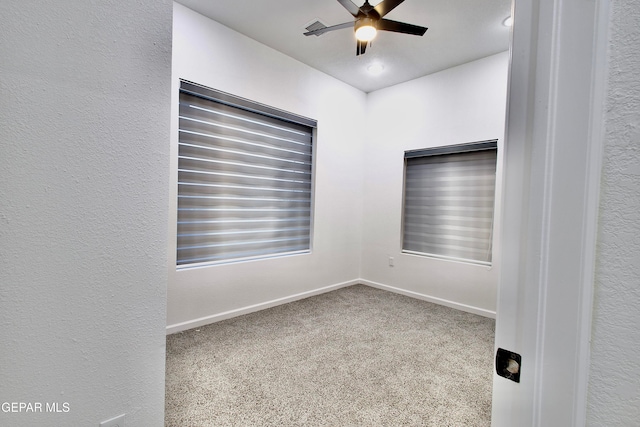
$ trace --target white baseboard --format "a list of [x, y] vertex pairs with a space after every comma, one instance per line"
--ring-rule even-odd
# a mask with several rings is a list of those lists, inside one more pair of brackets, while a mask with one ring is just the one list
[[356, 279], [344, 282], [293, 295], [272, 300], [196, 319], [167, 326], [166, 331], [167, 335], [180, 332], [224, 320], [243, 315], [321, 294], [357, 284], [361, 284], [441, 305], [486, 317], [495, 319], [496, 312], [443, 299], [363, 279]]
[[355, 280], [348, 281], [289, 296], [276, 299], [212, 315], [196, 319], [167, 326], [166, 331], [167, 335], [202, 326], [224, 320], [258, 311], [321, 294], [342, 288], [361, 283], [363, 282], [355, 278]]
[[444, 299], [423, 294], [375, 282], [363, 279], [360, 279], [359, 283], [376, 288], [396, 293], [410, 297], [445, 306], [478, 315], [489, 318], [496, 319], [496, 312]]

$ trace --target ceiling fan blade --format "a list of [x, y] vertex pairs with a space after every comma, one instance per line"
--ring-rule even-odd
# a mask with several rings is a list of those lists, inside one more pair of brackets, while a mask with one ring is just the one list
[[383, 0], [383, 1], [376, 5], [374, 8], [378, 14], [382, 17], [389, 13], [389, 12], [395, 8], [400, 4], [404, 2], [404, 0]]
[[364, 41], [361, 41], [357, 40], [357, 45], [356, 56], [360, 55], [365, 53], [368, 43], [369, 42]]
[[338, 0], [339, 3], [346, 9], [355, 17], [357, 17], [360, 11], [360, 8], [350, 0]]
[[394, 21], [386, 19], [381, 19], [378, 23], [378, 30], [382, 30], [401, 33], [422, 36], [424, 35], [428, 28], [410, 24]]
[[319, 36], [327, 32], [341, 29], [346, 28], [352, 28], [354, 27], [354, 23], [355, 22], [351, 21], [345, 23], [318, 29], [316, 30], [305, 32], [304, 35], [307, 36], [314, 35]]

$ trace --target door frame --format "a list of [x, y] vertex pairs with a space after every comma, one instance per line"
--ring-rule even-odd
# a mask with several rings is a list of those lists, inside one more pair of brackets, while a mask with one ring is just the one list
[[600, 180], [603, 151], [603, 126], [609, 9], [609, 0], [515, 0], [511, 10], [514, 21], [512, 35], [505, 150], [504, 189], [502, 246], [503, 254], [497, 308], [495, 347], [519, 353], [522, 357], [520, 384], [494, 374], [492, 420], [492, 427], [530, 426], [585, 426], [590, 354], [590, 340]]

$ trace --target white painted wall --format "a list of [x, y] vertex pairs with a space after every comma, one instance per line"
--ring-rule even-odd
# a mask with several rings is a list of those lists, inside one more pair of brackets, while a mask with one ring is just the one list
[[[318, 120], [315, 196], [314, 240], [312, 254], [176, 271], [170, 266], [167, 331], [175, 332], [331, 288], [360, 281], [377, 286], [382, 284], [428, 297], [435, 301], [489, 316], [495, 315], [499, 247], [494, 249], [494, 266], [490, 268], [399, 254], [403, 152], [409, 149], [498, 138], [501, 145], [504, 129], [508, 56], [506, 52], [430, 76], [367, 95], [215, 22], [179, 4], [174, 4], [174, 26], [172, 166], [174, 182], [177, 156], [177, 97], [180, 78], [192, 81]], [[175, 241], [170, 241], [170, 265], [174, 264]], [[388, 268], [388, 256], [396, 257], [396, 267]], [[366, 123], [367, 139], [357, 123]], [[175, 205], [173, 201], [170, 224], [175, 222]], [[499, 205], [495, 221], [499, 225]], [[175, 186], [170, 200], [175, 200]]]
[[[498, 139], [499, 149], [496, 201], [501, 199], [502, 144], [504, 133], [508, 63], [508, 53], [506, 52], [368, 94], [368, 114], [369, 132], [365, 149], [365, 167], [362, 266], [362, 277], [367, 284], [393, 286], [398, 291], [488, 316], [495, 316], [496, 298], [500, 260], [500, 203], [496, 207], [493, 266], [487, 267], [405, 254], [401, 254], [401, 234], [404, 151], [492, 139]], [[394, 256], [395, 266], [390, 267], [387, 259]]]
[[[315, 206], [313, 249], [311, 254], [175, 271], [175, 239], [169, 243], [170, 261], [167, 322], [170, 333], [266, 306], [300, 294], [306, 295], [330, 287], [353, 283], [359, 276], [362, 202], [362, 156], [364, 139], [356, 125], [364, 121], [366, 101], [364, 93], [244, 36], [181, 5], [174, 4], [173, 112], [172, 133], [172, 182], [176, 181], [177, 147], [177, 114], [179, 78], [188, 80], [317, 120], [319, 129], [316, 141]], [[176, 190], [174, 185], [171, 198], [170, 224], [175, 224]], [[170, 227], [170, 236], [175, 236], [175, 227]]]
[[[0, 426], [64, 425], [69, 426], [97, 426], [99, 422], [125, 412], [127, 426], [159, 426], [163, 424], [168, 188], [171, 49], [171, 1], [139, 2], [121, 0], [48, 2], [16, 0], [0, 1], [0, 279], [0, 402], [42, 403], [42, 413], [15, 413], [0, 411]], [[62, 413], [46, 413], [46, 403], [57, 403]]]
[[603, 162], [597, 254], [589, 390], [587, 418], [589, 426], [637, 426], [640, 419], [640, 346], [640, 268], [640, 84], [640, 0], [622, 0], [611, 2], [608, 77], [608, 92], [604, 119], [605, 133], [605, 152]]
[[[61, 425], [95, 425], [102, 419], [127, 412], [127, 425], [162, 425], [166, 264], [166, 220], [168, 159], [167, 130], [171, 8], [167, 1], [141, 5], [115, 0], [55, 3], [9, 0], [0, 3], [0, 176], [0, 343], [0, 401], [69, 403], [69, 413], [56, 414], [54, 421]], [[613, 4], [610, 69], [606, 122], [606, 150], [603, 177], [593, 330], [588, 426], [633, 425], [638, 418], [638, 276], [638, 118], [639, 114], [638, 73], [638, 0], [621, 0]], [[279, 102], [256, 72], [253, 81], [241, 83], [226, 75], [227, 90], [261, 97], [303, 115], [308, 107], [303, 99], [320, 91], [297, 80], [293, 83], [302, 91]], [[52, 417], [41, 414], [0, 414], [0, 425], [26, 426], [51, 424]], [[348, 157], [327, 159], [323, 174], [357, 156], [357, 149], [342, 145]], [[328, 78], [311, 73], [296, 76], [316, 84]], [[323, 176], [325, 191], [344, 176]], [[314, 264], [324, 268], [332, 258], [326, 251]], [[323, 212], [324, 228], [341, 212]], [[333, 240], [322, 245], [338, 247], [345, 241], [331, 233]], [[336, 82], [323, 84], [322, 89], [347, 90]], [[231, 273], [216, 274], [211, 282], [231, 277]], [[236, 43], [255, 46], [252, 41], [236, 37]], [[273, 54], [261, 47], [256, 51], [271, 59]], [[330, 116], [319, 109], [316, 119]], [[339, 193], [336, 200], [344, 202], [347, 195]], [[367, 194], [376, 189], [367, 182]], [[355, 189], [359, 183], [346, 181]]]

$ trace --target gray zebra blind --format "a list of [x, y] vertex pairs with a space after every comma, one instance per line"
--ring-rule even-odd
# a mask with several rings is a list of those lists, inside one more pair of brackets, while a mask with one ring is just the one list
[[497, 141], [486, 141], [485, 142], [409, 152], [405, 152], [405, 190], [403, 224], [403, 251], [413, 253], [490, 265], [492, 258], [492, 241], [497, 153]]
[[312, 138], [314, 121], [187, 82], [181, 82], [179, 116], [177, 255], [178, 266], [257, 258], [310, 251], [312, 202]]

